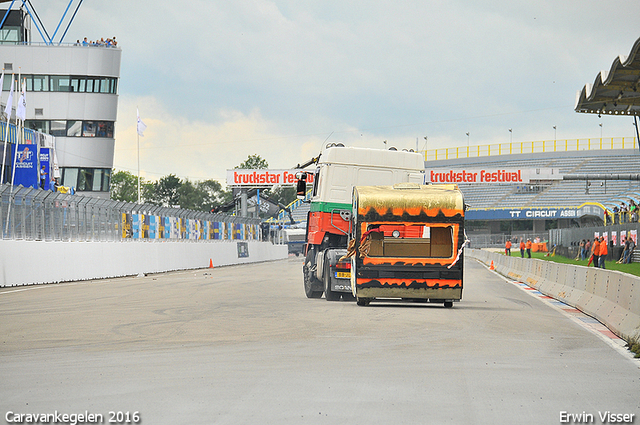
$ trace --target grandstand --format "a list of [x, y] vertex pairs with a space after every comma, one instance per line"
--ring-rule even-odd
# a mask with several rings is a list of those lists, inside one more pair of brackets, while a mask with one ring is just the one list
[[[601, 203], [606, 206], [621, 202], [611, 202], [617, 199], [640, 198], [635, 192], [640, 192], [640, 183], [636, 181], [595, 179], [588, 181], [543, 180], [526, 184], [478, 184], [458, 183], [465, 196], [465, 200], [470, 207], [476, 209], [533, 208], [544, 208], [552, 206], [577, 206], [589, 202]], [[561, 175], [592, 175], [629, 174], [636, 173], [640, 168], [640, 153], [637, 149], [614, 150], [598, 150], [588, 151], [535, 153], [531, 154], [499, 155], [481, 158], [465, 158], [426, 162], [426, 170], [456, 167], [494, 167], [531, 169], [548, 168], [557, 168]]]
[[[623, 146], [613, 141], [606, 143], [581, 144], [584, 149], [578, 149], [580, 142], [573, 143], [574, 149], [565, 149], [569, 144], [563, 144], [563, 150], [549, 150], [525, 153], [517, 149], [515, 154], [506, 154], [498, 152], [514, 152], [513, 146], [506, 149], [494, 149], [491, 155], [486, 154], [492, 149], [471, 150], [476, 156], [466, 156], [467, 150], [462, 150], [463, 157], [453, 158], [449, 155], [438, 155], [442, 158], [447, 156], [451, 159], [435, 159], [436, 155], [432, 152], [425, 157], [434, 159], [424, 162], [427, 173], [434, 171], [469, 169], [520, 169], [524, 170], [555, 169], [559, 175], [552, 179], [532, 180], [525, 183], [458, 183], [468, 205], [467, 218], [474, 233], [504, 233], [506, 229], [519, 229], [539, 235], [549, 228], [579, 227], [601, 223], [605, 218], [605, 210], [609, 215], [613, 207], [633, 199], [636, 203], [640, 202], [640, 182], [636, 180], [613, 180], [611, 175], [634, 175], [640, 168], [640, 152], [629, 137]], [[590, 180], [563, 180], [562, 176], [592, 176]], [[485, 152], [485, 156], [477, 156], [478, 152]]]

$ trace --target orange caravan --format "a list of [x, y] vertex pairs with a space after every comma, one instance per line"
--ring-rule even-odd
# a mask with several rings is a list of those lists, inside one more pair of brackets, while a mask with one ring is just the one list
[[464, 230], [464, 204], [462, 195], [456, 185], [422, 185], [410, 183], [403, 183], [392, 186], [355, 186], [353, 193], [353, 230], [350, 236], [348, 256], [351, 256], [351, 287], [358, 304], [364, 306], [375, 300], [394, 298], [409, 301], [424, 301], [444, 303], [444, 307], [453, 307], [453, 302], [462, 300], [463, 278], [462, 251], [465, 243]]

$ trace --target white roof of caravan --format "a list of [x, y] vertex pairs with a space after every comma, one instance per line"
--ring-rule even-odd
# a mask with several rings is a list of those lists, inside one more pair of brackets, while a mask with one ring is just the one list
[[325, 148], [319, 159], [319, 164], [338, 164], [360, 166], [373, 166], [379, 168], [398, 168], [419, 171], [424, 171], [424, 158], [422, 154], [414, 152], [352, 147], [336, 147]]

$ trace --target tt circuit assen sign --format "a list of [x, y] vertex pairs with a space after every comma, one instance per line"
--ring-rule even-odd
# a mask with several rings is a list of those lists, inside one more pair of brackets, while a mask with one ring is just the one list
[[555, 180], [562, 179], [562, 176], [557, 169], [551, 168], [522, 169], [518, 168], [511, 168], [507, 169], [503, 168], [454, 168], [450, 169], [446, 168], [429, 169], [426, 174], [426, 181], [432, 183], [473, 183], [477, 184], [514, 183], [528, 183], [534, 180]]
[[604, 212], [601, 207], [595, 204], [584, 204], [578, 207], [562, 207], [511, 209], [476, 209], [472, 208], [466, 211], [465, 215], [465, 219], [470, 220], [515, 220], [548, 219], [579, 218], [583, 216], [594, 216], [603, 218]]
[[[227, 186], [248, 186], [252, 187], [259, 186], [288, 185], [292, 185], [296, 184], [296, 173], [303, 170], [281, 170], [259, 169], [235, 169], [231, 170], [227, 170]], [[307, 183], [313, 183], [314, 175], [308, 172], [307, 177]]]

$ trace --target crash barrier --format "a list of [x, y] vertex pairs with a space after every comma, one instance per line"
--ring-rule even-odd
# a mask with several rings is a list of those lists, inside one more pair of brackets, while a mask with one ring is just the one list
[[542, 293], [552, 297], [578, 309], [600, 321], [621, 338], [640, 338], [640, 278], [620, 272], [582, 266], [557, 263], [550, 261], [512, 257], [486, 250], [470, 249], [465, 254], [486, 264], [493, 263], [497, 272], [514, 280], [521, 281], [535, 288]]
[[288, 257], [287, 245], [275, 245], [269, 242], [257, 241], [219, 241], [191, 242], [174, 240], [152, 241], [137, 243], [113, 242], [85, 242], [2, 240], [0, 244], [0, 287], [63, 282], [137, 275], [187, 269], [195, 269], [276, 260]]
[[0, 241], [0, 286], [9, 286], [103, 278], [206, 267], [212, 262], [216, 266], [280, 259], [287, 257], [287, 246], [264, 241], [260, 220], [145, 204], [130, 203], [4, 184], [0, 188], [0, 223], [2, 234]]

